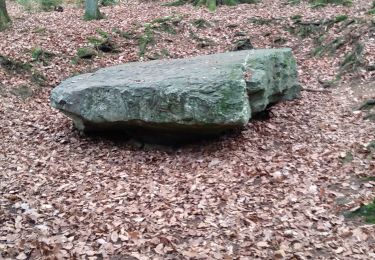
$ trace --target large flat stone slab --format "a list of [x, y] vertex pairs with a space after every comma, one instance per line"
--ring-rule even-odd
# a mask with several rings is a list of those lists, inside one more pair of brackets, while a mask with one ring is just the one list
[[73, 120], [75, 126], [82, 131], [118, 129], [135, 134], [142, 132], [153, 135], [179, 136], [190, 135], [208, 135], [218, 133], [230, 129], [242, 127], [248, 123], [252, 113], [262, 111], [271, 103], [284, 99], [291, 99], [298, 96], [299, 90], [295, 61], [290, 49], [271, 49], [267, 50], [251, 50], [216, 54], [175, 60], [129, 63], [98, 70], [94, 73], [84, 74], [67, 79], [52, 91], [51, 98], [51, 105], [60, 110]]

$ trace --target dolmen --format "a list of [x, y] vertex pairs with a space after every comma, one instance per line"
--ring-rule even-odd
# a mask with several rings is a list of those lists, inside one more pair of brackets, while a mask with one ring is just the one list
[[300, 93], [300, 87], [297, 80], [296, 62], [290, 49], [258, 49], [199, 56], [191, 58], [130, 63], [104, 68], [92, 73], [75, 76], [64, 81], [51, 92], [51, 105], [59, 110], [72, 119], [75, 127], [84, 132], [118, 130], [125, 134], [153, 141], [177, 141], [220, 134], [231, 129], [241, 128], [247, 124], [253, 115], [266, 109], [271, 105], [279, 101], [297, 98]]

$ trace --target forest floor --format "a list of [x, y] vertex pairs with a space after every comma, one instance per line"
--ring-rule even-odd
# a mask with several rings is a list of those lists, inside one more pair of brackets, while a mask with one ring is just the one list
[[[374, 121], [364, 119], [370, 111], [355, 110], [363, 101], [375, 97], [375, 33], [374, 16], [366, 12], [372, 7], [369, 0], [359, 0], [349, 7], [328, 5], [322, 8], [312, 8], [306, 1], [294, 6], [282, 1], [265, 0], [257, 4], [219, 7], [216, 12], [191, 6], [171, 7], [161, 6], [161, 2], [128, 2], [101, 8], [107, 19], [96, 21], [83, 21], [83, 9], [67, 5], [63, 12], [28, 12], [14, 2], [7, 1], [13, 24], [5, 31], [0, 33], [0, 192], [0, 259], [52, 259], [57, 258], [110, 259], [253, 259], [257, 258], [316, 259], [375, 259], [375, 227], [358, 218], [345, 218], [344, 213], [373, 200], [375, 196], [375, 127]], [[279, 104], [272, 108], [271, 118], [263, 121], [252, 121], [240, 134], [224, 136], [218, 140], [174, 148], [151, 146], [139, 147], [134, 143], [97, 137], [81, 136], [65, 116], [50, 107], [49, 96], [51, 89], [67, 77], [113, 64], [160, 58], [179, 58], [232, 50], [239, 39], [249, 39], [255, 48], [291, 47], [298, 61], [300, 81], [303, 88], [322, 92], [303, 91], [300, 99]], [[78, 48], [87, 47], [107, 39], [116, 45], [116, 53], [99, 52], [93, 59], [77, 59]], [[143, 51], [139, 46], [142, 41], [148, 43]], [[153, 29], [146, 34], [151, 23]], [[165, 16], [170, 18], [154, 21]]]

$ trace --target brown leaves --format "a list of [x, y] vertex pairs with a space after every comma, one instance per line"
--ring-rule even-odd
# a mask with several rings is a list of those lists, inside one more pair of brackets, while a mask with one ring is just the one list
[[[374, 258], [371, 251], [375, 233], [373, 226], [362, 226], [344, 220], [340, 213], [374, 197], [374, 182], [360, 182], [357, 177], [372, 176], [375, 168], [374, 159], [364, 147], [373, 140], [373, 125], [363, 122], [361, 113], [352, 113], [352, 88], [341, 84], [329, 94], [316, 92], [302, 92], [302, 99], [274, 105], [269, 121], [252, 121], [240, 135], [226, 136], [217, 141], [185, 146], [176, 150], [157, 148], [139, 149], [125, 142], [83, 136], [73, 129], [65, 117], [50, 109], [48, 98], [50, 88], [40, 88], [33, 97], [23, 102], [9, 93], [12, 88], [29, 84], [30, 79], [18, 74], [10, 75], [0, 67], [0, 220], [0, 247], [1, 257], [13, 259], [63, 258], [176, 259], [184, 258], [207, 259], [262, 259], [318, 258], [324, 255], [340, 258]], [[111, 32], [114, 27], [124, 30], [141, 30], [143, 23], [168, 15], [173, 8], [162, 7], [154, 2], [141, 3], [135, 2], [109, 7], [107, 20], [88, 22], [81, 20], [82, 10], [68, 8], [62, 13], [44, 13], [28, 14], [21, 11], [15, 3], [9, 2], [11, 16], [15, 18], [12, 27], [0, 34], [0, 48], [3, 54], [23, 62], [31, 62], [31, 56], [24, 50], [39, 46], [58, 54], [47, 64], [33, 62], [33, 68], [48, 76], [48, 82], [51, 87], [69, 75], [108, 65], [138, 60], [138, 47], [135, 40], [120, 38]], [[282, 47], [292, 47], [299, 63], [300, 81], [305, 88], [316, 88], [318, 77], [334, 78], [338, 56], [315, 58], [309, 56], [314, 39], [301, 41], [283, 29], [289, 22], [289, 17], [299, 14], [309, 18], [322, 18], [321, 10], [312, 9], [304, 2], [296, 6], [283, 5], [282, 1], [264, 0], [256, 5], [241, 5], [234, 7], [221, 7], [214, 13], [187, 5], [178, 8], [178, 12], [185, 15], [178, 35], [157, 34], [154, 52], [169, 51], [169, 57], [185, 57], [200, 54], [228, 51], [238, 30], [249, 37], [256, 48], [267, 48], [274, 45], [274, 39], [281, 36], [289, 40]], [[86, 46], [88, 37], [96, 34], [96, 28], [110, 33], [121, 50], [119, 54], [101, 55], [89, 62], [71, 62], [78, 48]], [[341, 13], [365, 19], [360, 11], [368, 1], [355, 1], [352, 8], [329, 6], [324, 9], [324, 16], [333, 17]], [[255, 25], [247, 22], [250, 16], [269, 20], [275, 15], [272, 10], [279, 10], [280, 23], [267, 25]], [[192, 39], [189, 30], [216, 43], [201, 49], [196, 48], [196, 40]], [[192, 28], [190, 21], [200, 18], [208, 21], [214, 26], [200, 29]], [[374, 44], [363, 35], [367, 60], [373, 60]], [[373, 72], [359, 72], [358, 77], [369, 80], [374, 77]], [[350, 151], [353, 159], [343, 165], [341, 160]], [[36, 32], [37, 26], [45, 28], [43, 35]], [[244, 78], [252, 77], [250, 73], [245, 73]]]

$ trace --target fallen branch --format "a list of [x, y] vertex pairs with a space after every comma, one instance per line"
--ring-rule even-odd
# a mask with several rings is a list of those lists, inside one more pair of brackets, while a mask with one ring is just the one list
[[323, 89], [316, 89], [306, 88], [302, 88], [301, 91], [311, 92], [315, 92], [328, 93], [332, 93], [332, 92], [331, 90]]

